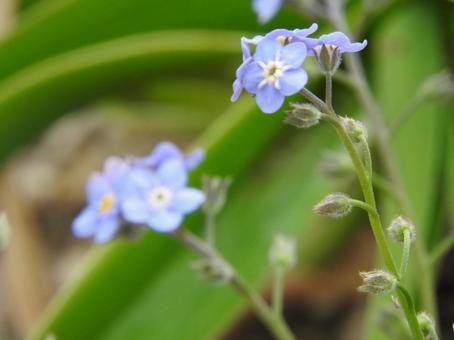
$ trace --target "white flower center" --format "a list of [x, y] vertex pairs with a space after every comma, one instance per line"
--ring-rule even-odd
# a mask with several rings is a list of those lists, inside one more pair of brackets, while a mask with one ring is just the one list
[[263, 71], [264, 81], [265, 82], [269, 84], [277, 85], [279, 79], [283, 74], [285, 70], [284, 65], [281, 61], [275, 60], [273, 61], [269, 61], [268, 64], [261, 66], [263, 67]]
[[169, 188], [162, 186], [160, 186], [155, 188], [149, 193], [148, 198], [148, 202], [152, 208], [158, 209], [162, 209], [167, 207], [171, 200], [172, 196], [172, 192]]

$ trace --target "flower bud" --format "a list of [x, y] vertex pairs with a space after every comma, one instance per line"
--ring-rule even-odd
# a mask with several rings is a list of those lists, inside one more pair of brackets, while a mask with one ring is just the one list
[[420, 328], [425, 338], [427, 338], [433, 340], [431, 336], [436, 333], [435, 327], [435, 323], [432, 317], [426, 312], [422, 312], [418, 313], [417, 318]]
[[391, 274], [385, 271], [381, 270], [376, 270], [368, 272], [360, 272], [360, 275], [363, 280], [363, 285], [358, 288], [360, 292], [376, 294], [387, 294], [392, 292], [395, 290], [397, 283], [397, 279]]
[[313, 208], [314, 212], [319, 215], [325, 215], [334, 218], [338, 218], [343, 217], [349, 214], [352, 209], [352, 205], [350, 201], [350, 197], [345, 194], [341, 193], [334, 193], [328, 195]]
[[223, 207], [225, 203], [227, 190], [230, 185], [232, 181], [230, 177], [223, 178], [219, 177], [203, 176], [203, 190], [206, 195], [206, 199], [204, 204], [203, 209], [206, 214], [214, 216], [218, 214]]
[[289, 125], [292, 125], [298, 128], [308, 128], [318, 124], [321, 118], [322, 114], [316, 107], [311, 104], [303, 103], [290, 103], [291, 110], [287, 111], [283, 122]]
[[328, 73], [332, 75], [336, 72], [340, 65], [341, 61], [341, 53], [340, 49], [336, 46], [331, 44], [322, 44], [314, 48], [314, 53], [317, 61], [323, 73]]
[[0, 250], [4, 250], [8, 245], [10, 241], [10, 236], [11, 228], [7, 217], [5, 212], [0, 212]]
[[275, 235], [272, 245], [269, 252], [269, 260], [272, 265], [277, 268], [281, 268], [286, 270], [292, 267], [296, 264], [296, 243], [294, 239], [286, 237], [282, 235]]
[[335, 177], [333, 178], [345, 177], [354, 174], [354, 167], [352, 162], [350, 158], [347, 153], [343, 152], [339, 152], [330, 150], [325, 150], [322, 154], [321, 160], [317, 165], [318, 170], [324, 175], [328, 177]]
[[203, 278], [209, 281], [216, 283], [225, 283], [231, 280], [233, 276], [233, 271], [231, 267], [225, 262], [215, 257], [210, 258], [204, 258], [200, 260], [196, 261], [191, 264], [191, 269], [197, 273]]
[[408, 230], [410, 237], [410, 241], [413, 242], [416, 237], [416, 230], [415, 226], [409, 219], [402, 216], [399, 216], [393, 220], [390, 225], [387, 229], [389, 237], [393, 240], [397, 242], [404, 243], [404, 232]]
[[349, 136], [352, 140], [353, 142], [358, 143], [363, 139], [367, 139], [367, 131], [364, 125], [360, 122], [348, 117], [343, 117], [342, 119], [342, 123], [344, 126]]

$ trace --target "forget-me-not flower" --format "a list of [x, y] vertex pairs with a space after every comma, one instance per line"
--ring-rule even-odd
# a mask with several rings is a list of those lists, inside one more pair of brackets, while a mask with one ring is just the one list
[[272, 113], [278, 110], [282, 106], [285, 96], [293, 95], [303, 88], [307, 82], [308, 78], [307, 73], [301, 67], [306, 56], [306, 45], [300, 42], [292, 43], [284, 46], [278, 41], [271, 39], [263, 39], [258, 44], [253, 59], [246, 67], [242, 79], [242, 86], [249, 92], [256, 95], [257, 104], [264, 113]]
[[182, 160], [178, 158], [171, 158], [161, 163], [154, 171], [152, 170], [140, 167], [132, 170], [129, 174], [122, 203], [122, 212], [126, 221], [137, 224], [146, 224], [152, 229], [159, 232], [171, 232], [178, 228], [181, 224], [185, 215], [199, 208], [205, 200], [205, 195], [201, 190], [187, 187], [187, 168]]
[[164, 162], [171, 159], [177, 159], [181, 160], [187, 169], [191, 170], [198, 166], [205, 156], [204, 149], [198, 148], [186, 155], [182, 153], [180, 149], [174, 144], [167, 141], [165, 141], [158, 144], [149, 155], [137, 160], [137, 163], [153, 169], [157, 167]]
[[367, 46], [367, 39], [362, 42], [358, 42], [352, 43], [348, 37], [344, 33], [340, 32], [334, 32], [327, 34], [321, 35], [318, 39], [318, 46], [324, 45], [332, 45], [338, 48], [341, 53], [352, 53], [360, 51]]
[[87, 207], [83, 209], [73, 222], [72, 229], [75, 236], [83, 238], [90, 237], [94, 237], [95, 241], [99, 243], [106, 242], [113, 238], [120, 226], [120, 205], [124, 181], [129, 171], [129, 165], [122, 160], [115, 158], [109, 158], [105, 164], [103, 173], [96, 173], [91, 176], [86, 189], [86, 194], [88, 203]]
[[259, 23], [264, 24], [271, 20], [276, 14], [282, 5], [283, 4], [283, 0], [253, 0], [252, 6], [258, 17], [258, 19]]

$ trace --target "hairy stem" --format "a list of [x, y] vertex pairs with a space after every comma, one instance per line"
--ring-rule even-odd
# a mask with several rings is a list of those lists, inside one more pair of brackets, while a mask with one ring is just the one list
[[294, 340], [295, 338], [282, 318], [277, 316], [261, 296], [250, 285], [220, 254], [207, 243], [192, 233], [182, 228], [180, 228], [171, 234], [175, 239], [201, 256], [205, 258], [216, 258], [216, 259], [232, 269], [232, 277], [229, 282], [251, 305], [257, 315], [272, 334], [279, 340]]
[[412, 240], [411, 239], [410, 231], [407, 229], [403, 231], [404, 235], [404, 239], [402, 253], [400, 271], [400, 277], [402, 278], [404, 275], [406, 271], [408, 266], [409, 258], [411, 247]]

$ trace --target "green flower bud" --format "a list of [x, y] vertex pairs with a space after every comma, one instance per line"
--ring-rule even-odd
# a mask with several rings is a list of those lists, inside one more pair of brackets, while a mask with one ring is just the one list
[[230, 185], [232, 181], [230, 177], [223, 178], [219, 177], [203, 176], [202, 180], [203, 182], [203, 190], [206, 195], [206, 199], [203, 208], [204, 212], [209, 215], [214, 216], [218, 214], [221, 210], [225, 204], [226, 198], [227, 190]]
[[341, 193], [335, 193], [327, 195], [324, 199], [314, 206], [313, 210], [316, 214], [328, 216], [334, 218], [338, 218], [343, 217], [349, 214], [352, 209], [352, 205], [350, 201], [350, 197], [348, 195]]
[[228, 282], [232, 279], [233, 275], [233, 270], [228, 264], [221, 260], [215, 257], [210, 258], [204, 258], [200, 260], [196, 261], [191, 264], [191, 269], [200, 275], [202, 278], [215, 283], [224, 283]]
[[287, 111], [284, 119], [284, 123], [294, 126], [298, 128], [308, 128], [318, 124], [322, 116], [322, 114], [316, 107], [311, 104], [303, 103], [290, 103], [291, 110]]
[[269, 252], [269, 260], [271, 264], [275, 267], [280, 268], [287, 270], [295, 265], [297, 260], [296, 253], [296, 243], [294, 239], [286, 237], [282, 235], [275, 235], [272, 245]]
[[375, 270], [368, 272], [360, 272], [360, 275], [363, 280], [363, 285], [358, 288], [358, 291], [365, 293], [380, 294], [386, 294], [391, 293], [395, 290], [397, 283], [396, 277], [389, 273], [385, 271], [381, 270]]
[[316, 47], [314, 49], [315, 56], [318, 63], [323, 73], [328, 73], [332, 75], [336, 72], [340, 65], [342, 59], [340, 50], [337, 46], [329, 44], [324, 44]]
[[435, 340], [432, 335], [435, 335], [436, 333], [435, 323], [432, 317], [426, 312], [422, 312], [418, 313], [417, 318], [420, 328], [423, 334], [426, 339]]
[[349, 136], [352, 140], [353, 142], [357, 143], [361, 142], [362, 139], [367, 139], [367, 131], [364, 125], [360, 122], [348, 117], [344, 117], [340, 119], [342, 119], [342, 123], [344, 126]]
[[390, 225], [387, 229], [389, 237], [393, 240], [397, 242], [404, 243], [404, 232], [409, 231], [411, 243], [415, 240], [416, 236], [416, 230], [415, 226], [409, 219], [402, 216], [398, 216], [397, 218], [393, 219]]

